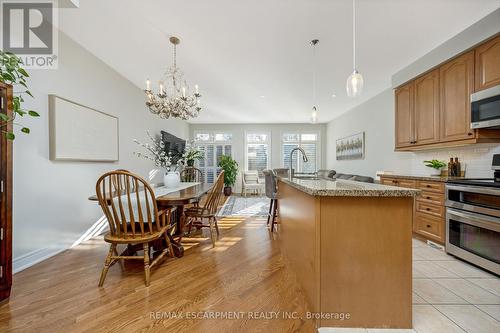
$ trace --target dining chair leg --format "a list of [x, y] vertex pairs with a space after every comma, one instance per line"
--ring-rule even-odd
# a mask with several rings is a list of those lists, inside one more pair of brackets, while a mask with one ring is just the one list
[[164, 236], [168, 249], [169, 252], [172, 257], [175, 258], [175, 256], [173, 248], [170, 240], [167, 233], [165, 233]]
[[111, 260], [111, 258], [113, 254], [114, 249], [116, 246], [115, 244], [111, 244], [110, 247], [108, 254], [105, 260], [105, 264], [102, 270], [98, 286], [100, 287], [103, 286], [104, 282], [105, 279], [110, 266]]
[[276, 216], [277, 206], [277, 200], [275, 199], [273, 199], [274, 204], [273, 205], [272, 216], [272, 220], [271, 230], [273, 233], [274, 229]]
[[[123, 259], [118, 259], [117, 257], [116, 261], [118, 261], [122, 270], [124, 270], [125, 269]], [[116, 257], [120, 256], [119, 255], [119, 253], [118, 253], [116, 245], [115, 245], [113, 249], [113, 252]]]
[[270, 200], [268, 215], [267, 219], [267, 223], [265, 224], [269, 225], [270, 221], [271, 214], [273, 205], [273, 199]]
[[214, 217], [214, 222], [217, 235], [218, 236], [220, 236], [220, 230], [219, 232], [218, 222], [216, 217]]
[[212, 247], [215, 247], [215, 243], [216, 241], [214, 233], [215, 230], [214, 225], [212, 218], [209, 218], [210, 233], [211, 235]]
[[148, 243], [144, 243], [143, 245], [144, 255], [144, 263], [145, 279], [145, 283], [147, 287], [149, 286], [150, 282], [150, 268], [149, 264], [150, 260], [149, 255], [149, 245]]
[[188, 223], [188, 235], [190, 235], [192, 227], [193, 221], [193, 220], [188, 217], [187, 219], [186, 217], [186, 223]]

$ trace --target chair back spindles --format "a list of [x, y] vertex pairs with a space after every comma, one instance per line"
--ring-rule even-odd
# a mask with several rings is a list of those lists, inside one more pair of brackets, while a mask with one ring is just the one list
[[164, 224], [158, 218], [158, 210], [154, 191], [146, 181], [138, 176], [125, 170], [116, 170], [118, 171], [109, 172], [100, 177], [96, 186], [96, 191], [98, 199], [108, 221], [111, 235], [122, 238], [135, 237], [140, 233], [141, 237], [160, 231]]
[[204, 183], [204, 181], [203, 172], [199, 169], [195, 167], [188, 167], [183, 170], [182, 170], [180, 174], [180, 178], [182, 182], [197, 182]]
[[222, 171], [219, 175], [215, 183], [211, 192], [210, 192], [205, 205], [204, 208], [209, 214], [215, 214], [217, 210], [218, 204], [220, 200], [220, 197], [222, 193], [224, 184], [224, 171]]

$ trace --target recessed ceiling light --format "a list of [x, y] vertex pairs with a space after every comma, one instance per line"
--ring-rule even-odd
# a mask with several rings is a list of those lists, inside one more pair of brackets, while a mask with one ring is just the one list
[[265, 96], [263, 95], [258, 96], [261, 98], [265, 98]]
[[332, 98], [336, 98], [336, 94], [332, 94], [331, 96]]

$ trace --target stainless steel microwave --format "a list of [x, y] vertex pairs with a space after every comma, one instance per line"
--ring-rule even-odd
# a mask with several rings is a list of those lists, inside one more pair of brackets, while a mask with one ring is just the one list
[[500, 128], [500, 85], [471, 94], [471, 129], [482, 128]]

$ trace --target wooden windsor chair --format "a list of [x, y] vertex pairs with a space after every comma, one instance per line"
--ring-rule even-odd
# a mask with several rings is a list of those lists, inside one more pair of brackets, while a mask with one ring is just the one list
[[[173, 257], [174, 253], [172, 246], [167, 234], [172, 227], [172, 214], [175, 208], [158, 210], [154, 191], [146, 181], [140, 177], [125, 170], [117, 170], [101, 175], [96, 184], [96, 192], [99, 203], [108, 221], [109, 231], [104, 237], [105, 242], [110, 243], [109, 253], [106, 258], [99, 282], [99, 286], [103, 285], [109, 268], [121, 259], [144, 259], [145, 283], [148, 287], [150, 283], [150, 269], [154, 266], [169, 252]], [[126, 254], [119, 255], [117, 249], [118, 244], [135, 245], [143, 245], [144, 257]], [[167, 247], [151, 262], [149, 250], [151, 241], [165, 239]]]
[[[206, 227], [210, 228], [211, 239], [213, 247], [215, 247], [216, 237], [220, 234], [216, 216], [219, 202], [223, 192], [224, 182], [224, 172], [222, 171], [218, 177], [214, 185], [212, 190], [208, 195], [207, 199], [203, 205], [204, 206], [197, 206], [191, 207], [185, 210], [182, 218], [183, 220], [182, 226], [188, 226], [188, 235], [191, 231], [192, 226], [199, 227]], [[208, 221], [208, 225], [203, 223], [204, 219]]]
[[183, 170], [182, 170], [180, 174], [180, 178], [182, 182], [196, 182], [203, 183], [204, 181], [203, 172], [199, 169], [195, 167], [188, 167]]

